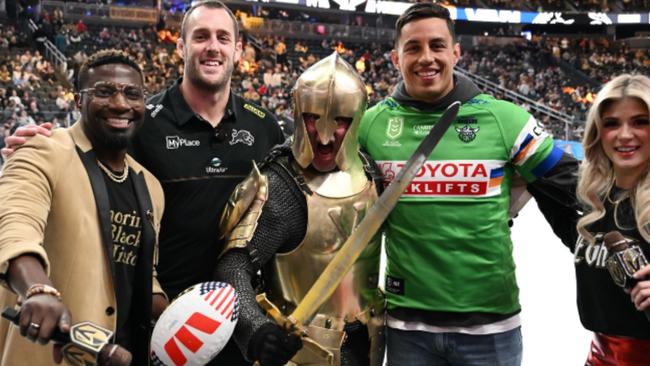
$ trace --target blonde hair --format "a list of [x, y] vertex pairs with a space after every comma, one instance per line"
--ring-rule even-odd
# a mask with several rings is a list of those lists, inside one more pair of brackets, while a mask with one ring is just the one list
[[[577, 231], [592, 244], [595, 238], [585, 227], [600, 219], [605, 215], [605, 208], [603, 203], [615, 183], [615, 178], [612, 163], [606, 155], [600, 142], [602, 123], [601, 115], [604, 109], [613, 102], [626, 98], [638, 98], [650, 109], [650, 78], [642, 75], [623, 74], [613, 79], [603, 86], [588, 113], [584, 136], [582, 143], [584, 151], [584, 159], [580, 168], [577, 190], [578, 199], [585, 205], [586, 213], [577, 223]], [[650, 179], [647, 169], [637, 182], [634, 188], [630, 190], [630, 201], [634, 210], [636, 224], [639, 232], [646, 241], [650, 241]]]

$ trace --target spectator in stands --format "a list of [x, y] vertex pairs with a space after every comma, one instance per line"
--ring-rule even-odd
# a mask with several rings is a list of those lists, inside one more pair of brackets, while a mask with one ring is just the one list
[[6, 89], [4, 88], [0, 88], [0, 110], [4, 110], [8, 102], [8, 97], [6, 93]]
[[64, 23], [64, 17], [63, 10], [59, 7], [58, 7], [53, 11], [52, 16], [52, 22], [54, 25], [57, 31], [59, 31], [62, 27]]
[[287, 47], [285, 42], [283, 38], [279, 38], [276, 43], [274, 47], [275, 52], [277, 56], [277, 63], [281, 65], [283, 65], [287, 63]]
[[35, 120], [28, 114], [26, 110], [22, 109], [24, 110], [21, 110], [20, 114], [17, 119], [17, 123], [22, 126], [30, 124], [35, 124]]
[[54, 73], [54, 69], [52, 65], [49, 61], [43, 61], [43, 66], [39, 73], [40, 78], [44, 81], [48, 82], [49, 84], [53, 84], [55, 77]]
[[63, 90], [59, 90], [55, 102], [57, 107], [62, 111], [66, 111], [70, 110], [70, 104], [66, 98], [65, 96], [65, 92]]
[[81, 42], [82, 41], [82, 37], [78, 27], [71, 29], [67, 35], [68, 35], [68, 39], [71, 44], [77, 44]]
[[107, 43], [111, 37], [111, 33], [109, 31], [107, 27], [104, 27], [100, 33], [99, 32], [99, 36], [100, 42]]
[[28, 104], [29, 114], [33, 116], [40, 114], [40, 108], [38, 102], [35, 98], [32, 98]]
[[255, 64], [256, 62], [256, 51], [252, 43], [248, 42], [244, 45], [244, 50], [241, 58], [251, 64]]
[[32, 53], [28, 50], [27, 50], [19, 57], [21, 66], [24, 66], [32, 61]]
[[14, 103], [15, 106], [23, 107], [23, 104], [21, 99], [18, 95], [18, 91], [14, 88], [12, 88], [10, 92], [9, 100]]
[[314, 64], [317, 60], [314, 54], [313, 53], [309, 53], [306, 57], [304, 56], [300, 56], [299, 59], [302, 68], [305, 69], [309, 68], [310, 66]]
[[300, 55], [302, 54], [306, 54], [308, 51], [308, 47], [304, 45], [303, 45], [301, 41], [296, 41], [294, 45], [294, 51]]
[[63, 54], [65, 54], [67, 49], [68, 44], [68, 40], [66, 38], [67, 32], [60, 31], [55, 35], [54, 39], [54, 43], [57, 49]]
[[29, 82], [28, 78], [25, 73], [25, 71], [20, 71], [19, 73], [15, 74], [13, 81], [13, 85], [21, 89], [29, 86]]
[[12, 80], [10, 71], [8, 70], [7, 65], [8, 64], [4, 64], [0, 65], [0, 82], [4, 83], [8, 83]]
[[285, 76], [285, 72], [283, 70], [283, 64], [281, 63], [277, 63], [274, 68], [268, 85], [273, 88], [274, 87], [279, 87], [281, 86]]
[[76, 30], [77, 34], [81, 35], [88, 31], [88, 28], [81, 18], [80, 18], [76, 24]]
[[262, 80], [263, 78], [264, 84], [265, 85], [270, 86], [272, 75], [272, 71], [274, 71], [270, 68], [264, 68], [263, 75]]

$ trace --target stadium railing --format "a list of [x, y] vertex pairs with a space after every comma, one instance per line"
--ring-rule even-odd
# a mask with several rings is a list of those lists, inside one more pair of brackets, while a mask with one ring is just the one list
[[466, 76], [472, 80], [481, 90], [495, 94], [502, 94], [507, 99], [519, 104], [525, 104], [529, 106], [532, 112], [545, 115], [564, 124], [565, 128], [565, 139], [568, 140], [571, 135], [570, 129], [576, 122], [574, 117], [564, 113], [557, 111], [514, 91], [503, 87], [491, 81], [477, 75], [473, 74], [459, 66], [455, 67], [455, 71], [460, 74]]
[[[63, 74], [65, 74], [67, 70], [67, 59], [65, 55], [59, 51], [53, 43], [48, 40], [44, 41], [45, 52], [45, 56], [54, 66], [56, 70]], [[39, 28], [32, 19], [29, 19], [28, 24], [31, 31], [34, 32]]]

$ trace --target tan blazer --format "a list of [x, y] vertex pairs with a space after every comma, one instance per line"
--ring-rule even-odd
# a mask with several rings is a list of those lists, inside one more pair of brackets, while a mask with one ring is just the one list
[[[112, 330], [116, 327], [117, 305], [113, 288], [111, 228], [108, 216], [108, 196], [91, 144], [82, 129], [81, 122], [70, 128], [55, 130], [50, 138], [39, 136], [29, 139], [7, 162], [0, 178], [0, 286], [0, 311], [16, 303], [16, 296], [6, 289], [4, 279], [9, 260], [23, 254], [30, 253], [41, 259], [55, 287], [61, 292], [63, 300], [70, 310], [73, 323], [87, 320]], [[157, 235], [164, 206], [163, 191], [158, 181], [131, 157], [127, 157], [141, 212], [148, 212], [142, 224], [143, 237], [139, 256], [138, 271], [146, 266], [147, 275], [136, 274], [133, 296], [133, 304], [149, 303], [143, 317], [151, 314], [151, 293], [145, 289], [153, 289], [153, 293], [162, 293], [153, 266], [157, 260]], [[51, 344], [45, 346], [34, 344], [20, 336], [18, 328], [0, 319], [0, 366], [28, 365], [53, 365]], [[145, 348], [149, 338], [141, 340]]]

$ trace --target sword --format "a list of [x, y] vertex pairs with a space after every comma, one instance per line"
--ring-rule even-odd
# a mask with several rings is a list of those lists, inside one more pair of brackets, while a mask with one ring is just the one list
[[290, 330], [295, 331], [304, 336], [306, 332], [303, 325], [310, 321], [322, 304], [330, 297], [382, 224], [399, 200], [400, 196], [425, 163], [427, 159], [446, 131], [456, 117], [461, 103], [457, 101], [449, 106], [435, 125], [430, 131], [398, 174], [375, 203], [368, 210], [364, 218], [354, 230], [290, 316], [284, 317], [279, 312], [263, 295], [258, 295], [258, 301], [263, 308], [267, 310], [276, 309], [271, 312], [275, 321], [280, 325]]

